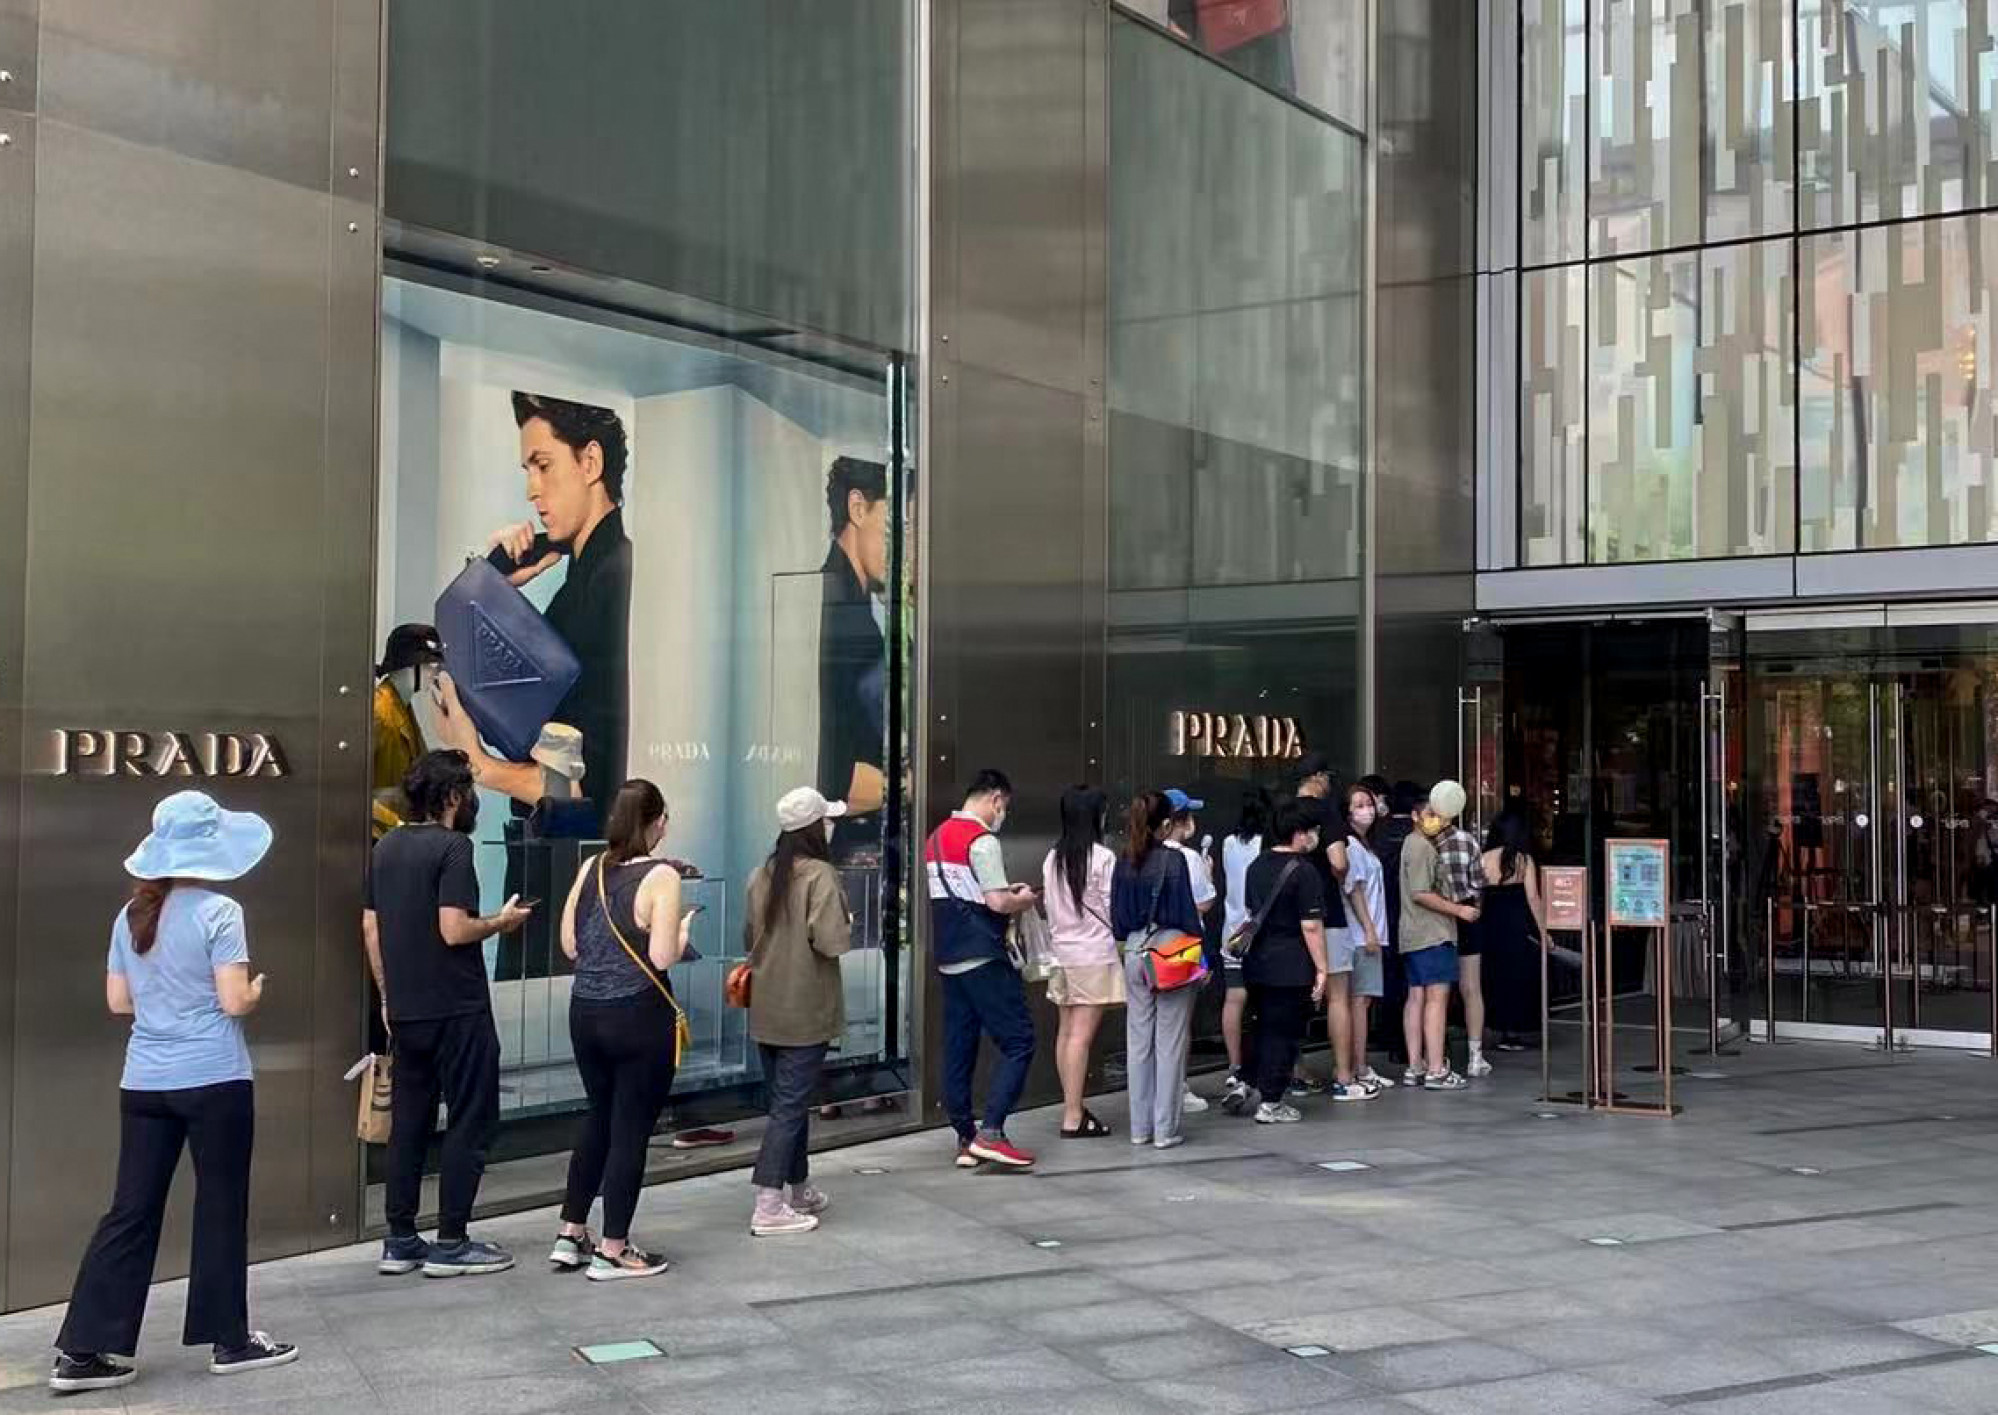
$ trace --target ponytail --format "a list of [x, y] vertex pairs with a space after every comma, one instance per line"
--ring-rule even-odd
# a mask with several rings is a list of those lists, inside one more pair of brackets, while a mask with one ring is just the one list
[[126, 913], [127, 924], [135, 954], [144, 955], [152, 948], [156, 940], [158, 923], [164, 904], [173, 884], [172, 880], [143, 880], [135, 883]]
[[1160, 792], [1140, 792], [1131, 802], [1127, 817], [1126, 859], [1134, 867], [1142, 867], [1157, 843], [1157, 833], [1171, 816], [1171, 805]]

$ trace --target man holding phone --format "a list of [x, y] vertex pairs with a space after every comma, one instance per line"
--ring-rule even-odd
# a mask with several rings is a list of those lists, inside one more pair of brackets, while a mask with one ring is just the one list
[[[502, 1271], [514, 1265], [512, 1256], [496, 1246], [471, 1240], [466, 1230], [498, 1119], [500, 1044], [492, 1012], [482, 945], [487, 938], [519, 929], [533, 907], [511, 898], [493, 915], [481, 916], [471, 837], [479, 806], [471, 765], [464, 752], [440, 749], [421, 756], [403, 780], [411, 821], [393, 830], [374, 846], [362, 926], [369, 963], [384, 1000], [394, 1070], [384, 1198], [389, 1230], [378, 1270], [393, 1275], [418, 1270], [440, 1278]], [[423, 1165], [440, 1095], [448, 1111], [440, 1167], [436, 1242], [427, 1244], [416, 1231]]]
[[[981, 770], [969, 785], [963, 805], [931, 835], [924, 850], [933, 925], [932, 950], [942, 984], [945, 1035], [944, 1106], [959, 1141], [957, 1165], [969, 1169], [986, 1162], [1008, 1168], [1030, 1168], [1036, 1157], [1012, 1144], [1004, 1133], [1007, 1118], [1023, 1092], [1035, 1050], [1035, 1033], [1019, 973], [1009, 960], [1006, 945], [1010, 917], [1035, 907], [1036, 891], [1029, 885], [1009, 882], [998, 837], [1010, 807], [1013, 785], [1001, 771]], [[1000, 1056], [991, 1074], [982, 1118], [974, 1120], [973, 1085], [981, 1038], [990, 1036]]]

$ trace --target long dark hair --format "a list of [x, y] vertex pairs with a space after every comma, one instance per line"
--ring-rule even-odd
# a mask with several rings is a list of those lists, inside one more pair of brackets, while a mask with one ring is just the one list
[[1532, 831], [1531, 825], [1524, 813], [1516, 810], [1505, 810], [1495, 817], [1487, 833], [1486, 848], [1500, 851], [1500, 882], [1509, 880], [1522, 859], [1531, 860]]
[[1245, 789], [1242, 795], [1238, 822], [1232, 834], [1244, 842], [1262, 838], [1268, 831], [1273, 805], [1271, 794], [1264, 786], [1256, 785]]
[[1134, 796], [1127, 814], [1126, 860], [1134, 867], [1142, 868], [1158, 842], [1157, 833], [1173, 815], [1170, 803], [1161, 792], [1147, 791]]
[[173, 887], [173, 880], [139, 880], [134, 885], [126, 913], [126, 920], [135, 954], [142, 955], [148, 952], [156, 942], [158, 923], [167, 897]]
[[667, 807], [662, 793], [654, 783], [645, 779], [631, 779], [621, 785], [613, 800], [605, 830], [608, 847], [605, 858], [610, 865], [624, 864], [646, 853], [645, 833], [654, 823], [667, 816]]
[[1373, 789], [1363, 782], [1349, 785], [1345, 793], [1343, 809], [1345, 826], [1350, 836], [1371, 848], [1370, 836], [1373, 825], [1362, 831], [1353, 818], [1352, 809], [1355, 798], [1363, 797], [1375, 804], [1378, 813], [1378, 798]]
[[1061, 877], [1066, 884], [1078, 908], [1082, 908], [1092, 853], [1103, 837], [1108, 799], [1102, 790], [1085, 785], [1076, 785], [1065, 791], [1060, 800], [1061, 834], [1054, 850]]
[[831, 853], [823, 821], [818, 821], [800, 829], [782, 832], [778, 837], [768, 860], [768, 894], [764, 906], [762, 923], [765, 933], [775, 930], [787, 910], [790, 886], [800, 860], [830, 861]]

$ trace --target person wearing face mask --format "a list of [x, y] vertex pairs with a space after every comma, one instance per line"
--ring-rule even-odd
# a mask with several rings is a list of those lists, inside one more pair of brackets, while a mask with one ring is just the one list
[[[1010, 962], [1006, 947], [1009, 918], [1036, 906], [1036, 892], [1031, 885], [1009, 883], [998, 837], [1010, 808], [1012, 785], [1003, 772], [986, 768], [973, 778], [961, 807], [927, 839], [924, 855], [933, 929], [932, 950], [942, 982], [945, 1040], [944, 1105], [959, 1142], [956, 1164], [965, 1169], [988, 1163], [1010, 1168], [1031, 1168], [1036, 1157], [1012, 1144], [1005, 1134], [1006, 1120], [1023, 1092], [1035, 1050], [1035, 1034], [1020, 975]], [[981, 1038], [990, 1036], [1000, 1055], [992, 1074], [982, 1120], [974, 1122], [973, 1083]]]
[[1346, 899], [1347, 928], [1344, 937], [1333, 940], [1329, 1018], [1339, 1073], [1345, 1080], [1342, 1095], [1356, 1088], [1371, 1096], [1393, 1085], [1366, 1062], [1372, 1002], [1384, 995], [1384, 953], [1387, 934], [1384, 870], [1371, 842], [1379, 811], [1379, 798], [1365, 781], [1348, 788], [1345, 797], [1345, 839], [1330, 846], [1329, 854]]
[[1256, 1020], [1256, 1088], [1261, 1099], [1253, 1118], [1260, 1124], [1294, 1124], [1303, 1118], [1285, 1098], [1312, 1010], [1326, 1000], [1329, 979], [1323, 884], [1310, 858], [1324, 854], [1314, 813], [1301, 798], [1279, 804], [1271, 827], [1271, 847], [1247, 869], [1245, 901], [1252, 917], [1261, 921], [1242, 966]]
[[[1451, 991], [1460, 974], [1456, 946], [1459, 924], [1476, 924], [1479, 914], [1475, 906], [1458, 902], [1463, 885], [1460, 863], [1444, 852], [1447, 834], [1466, 804], [1466, 794], [1458, 782], [1438, 781], [1415, 816], [1416, 829], [1402, 846], [1400, 866], [1403, 903], [1399, 944], [1410, 989], [1403, 1017], [1410, 1060], [1404, 1082], [1431, 1090], [1463, 1090], [1468, 1082], [1451, 1068], [1443, 1045]], [[1475, 869], [1478, 856], [1473, 848], [1469, 863]]]
[[[479, 888], [470, 836], [478, 813], [471, 763], [461, 751], [436, 749], [421, 756], [403, 781], [412, 819], [375, 844], [367, 884], [363, 934], [371, 971], [385, 1002], [395, 1074], [384, 1200], [389, 1230], [378, 1269], [390, 1275], [417, 1271], [439, 1277], [499, 1272], [514, 1262], [503, 1249], [470, 1239], [467, 1227], [498, 1118], [500, 1049], [480, 943], [525, 924], [533, 908], [511, 897], [494, 915], [478, 915]], [[441, 1096], [448, 1110], [439, 1177], [437, 1241], [427, 1244], [416, 1231], [423, 1162]]]
[[[637, 779], [623, 783], [613, 799], [603, 854], [582, 866], [565, 902], [560, 925], [561, 948], [574, 965], [569, 1017], [573, 1053], [589, 1104], [571, 1156], [560, 1228], [548, 1261], [557, 1268], [586, 1268], [589, 1280], [606, 1282], [665, 1273], [669, 1262], [629, 1241], [652, 1130], [670, 1095], [677, 1064], [677, 1027], [681, 1010], [665, 977], [686, 949], [692, 915], [681, 913], [681, 873], [656, 853], [666, 834], [669, 816], [663, 795], [653, 782]], [[593, 1240], [586, 1222], [600, 1192], [604, 1210], [602, 1241]]]
[[[1209, 859], [1195, 843], [1198, 832], [1197, 813], [1205, 809], [1206, 802], [1176, 788], [1168, 788], [1163, 793], [1172, 811], [1167, 841], [1185, 861], [1197, 911], [1204, 926], [1219, 896]], [[1209, 1110], [1209, 1104], [1188, 1085], [1183, 1089], [1182, 1114], [1199, 1114]], [[1209, 941], [1209, 967], [1218, 967], [1221, 963], [1217, 941]]]
[[851, 949], [852, 922], [844, 886], [832, 858], [838, 823], [849, 813], [845, 802], [830, 802], [815, 788], [800, 787], [784, 795], [775, 808], [780, 831], [768, 860], [753, 873], [747, 887], [745, 927], [752, 980], [747, 1030], [758, 1047], [770, 1114], [751, 1177], [757, 1193], [750, 1231], [756, 1237], [795, 1235], [816, 1229], [830, 1200], [809, 1182], [809, 1109], [829, 1048], [846, 1033], [840, 958]]

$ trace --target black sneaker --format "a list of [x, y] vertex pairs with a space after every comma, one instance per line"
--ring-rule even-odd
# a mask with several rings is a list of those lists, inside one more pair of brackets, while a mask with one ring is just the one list
[[574, 1271], [587, 1266], [597, 1254], [596, 1240], [587, 1232], [575, 1236], [558, 1234], [547, 1260], [556, 1268]]
[[402, 1237], [391, 1236], [384, 1241], [382, 1255], [378, 1263], [378, 1271], [385, 1275], [400, 1275], [413, 1272], [423, 1267], [431, 1246], [419, 1236], [411, 1235]]
[[428, 1255], [423, 1264], [424, 1276], [432, 1278], [446, 1278], [497, 1273], [513, 1268], [514, 1256], [497, 1246], [464, 1238], [452, 1244], [437, 1243], [430, 1246]]
[[614, 1258], [599, 1251], [594, 1255], [586, 1275], [591, 1282], [606, 1282], [654, 1276], [668, 1272], [670, 1264], [666, 1257], [650, 1254], [628, 1243]]
[[242, 1346], [234, 1348], [214, 1347], [209, 1368], [214, 1375], [230, 1375], [289, 1364], [297, 1360], [299, 1353], [297, 1345], [274, 1341], [266, 1332], [253, 1332]]
[[100, 1353], [59, 1353], [50, 1373], [49, 1386], [59, 1394], [117, 1387], [129, 1384], [138, 1377], [136, 1367]]

